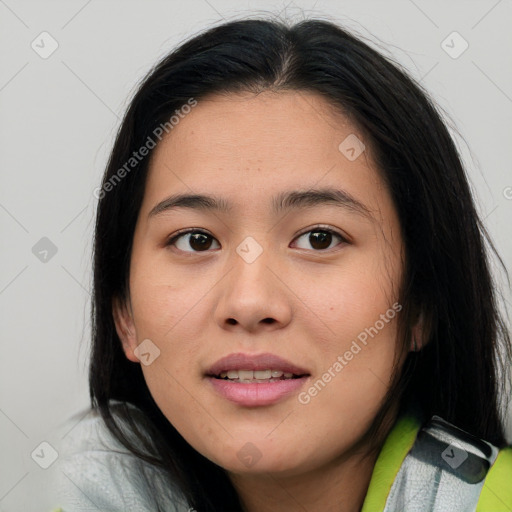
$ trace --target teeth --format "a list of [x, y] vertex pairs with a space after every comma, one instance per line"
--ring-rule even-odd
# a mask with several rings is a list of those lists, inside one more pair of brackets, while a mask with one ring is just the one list
[[238, 374], [239, 379], [244, 381], [247, 380], [252, 380], [254, 377], [254, 372], [250, 370], [240, 370], [237, 372]]
[[270, 379], [272, 374], [271, 370], [260, 370], [258, 371], [254, 371], [254, 378], [257, 379]]
[[258, 370], [254, 371], [250, 370], [231, 370], [222, 372], [219, 377], [222, 379], [236, 380], [241, 383], [267, 382], [272, 381], [279, 380], [282, 378], [289, 379], [293, 378], [293, 373], [288, 373], [278, 370], [265, 369], [267, 370]]

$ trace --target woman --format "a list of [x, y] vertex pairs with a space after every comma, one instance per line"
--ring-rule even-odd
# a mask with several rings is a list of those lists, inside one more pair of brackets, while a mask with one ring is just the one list
[[100, 510], [280, 511], [285, 510], [509, 510], [512, 500], [506, 481], [512, 474], [512, 451], [504, 436], [500, 394], [510, 359], [510, 336], [499, 313], [485, 242], [494, 250], [476, 211], [461, 161], [450, 135], [428, 95], [404, 71], [351, 34], [329, 22], [311, 19], [292, 26], [261, 19], [228, 22], [194, 37], [163, 59], [142, 82], [122, 122], [101, 186], [94, 192], [99, 199], [94, 250], [93, 342], [90, 371], [91, 412], [77, 425], [59, 459], [63, 501], [74, 511], [91, 501]]

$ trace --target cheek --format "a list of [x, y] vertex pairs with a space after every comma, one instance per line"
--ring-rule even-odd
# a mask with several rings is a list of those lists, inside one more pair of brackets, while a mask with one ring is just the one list
[[205, 291], [211, 288], [214, 284], [214, 280], [201, 275], [201, 271], [196, 271], [193, 277], [176, 266], [170, 265], [168, 261], [159, 254], [159, 258], [139, 258], [131, 270], [130, 286], [137, 333], [166, 343], [173, 339], [173, 335], [178, 332], [185, 336], [189, 330], [191, 337], [195, 337], [199, 325], [197, 312], [201, 305], [201, 300], [204, 299]]
[[323, 362], [319, 367], [315, 382], [306, 391], [303, 402], [310, 400], [309, 406], [315, 417], [325, 417], [327, 410], [346, 418], [358, 411], [369, 420], [377, 410], [393, 375], [393, 366], [395, 361], [397, 326], [401, 306], [396, 302], [390, 283], [394, 276], [384, 272], [371, 260], [364, 264], [358, 267], [348, 264], [330, 280], [322, 295], [318, 299], [319, 311], [324, 311], [317, 322], [319, 330], [324, 324], [329, 327], [328, 336], [324, 337], [317, 357]]
[[[398, 312], [393, 308], [396, 298], [391, 286], [393, 275], [389, 273], [385, 274], [375, 267], [373, 272], [371, 264], [365, 265], [359, 260], [359, 266], [347, 264], [345, 268], [333, 274], [331, 278], [325, 281], [325, 285], [315, 292], [315, 311], [322, 312], [318, 316], [329, 328], [329, 346], [332, 350], [343, 351], [347, 345], [360, 334], [372, 330], [376, 323], [380, 338], [388, 344], [394, 342], [395, 330], [393, 319], [397, 316]], [[310, 292], [307, 297], [312, 297]]]

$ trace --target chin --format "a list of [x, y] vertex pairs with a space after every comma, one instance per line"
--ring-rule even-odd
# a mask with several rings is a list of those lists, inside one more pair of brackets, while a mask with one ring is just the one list
[[278, 450], [276, 445], [268, 440], [260, 439], [254, 441], [242, 440], [231, 444], [219, 454], [207, 454], [206, 456], [216, 464], [220, 466], [230, 473], [247, 475], [272, 474], [276, 476], [292, 476], [308, 469], [311, 459], [307, 458], [305, 453], [297, 453], [296, 445], [285, 448], [281, 445]]

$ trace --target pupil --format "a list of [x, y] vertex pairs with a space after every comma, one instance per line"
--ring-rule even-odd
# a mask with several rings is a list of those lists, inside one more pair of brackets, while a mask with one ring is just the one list
[[312, 246], [317, 249], [324, 249], [329, 247], [332, 238], [332, 234], [328, 232], [322, 231], [318, 231], [310, 233], [309, 240]]
[[199, 251], [208, 249], [211, 244], [211, 238], [203, 233], [191, 233], [189, 243], [192, 248]]

